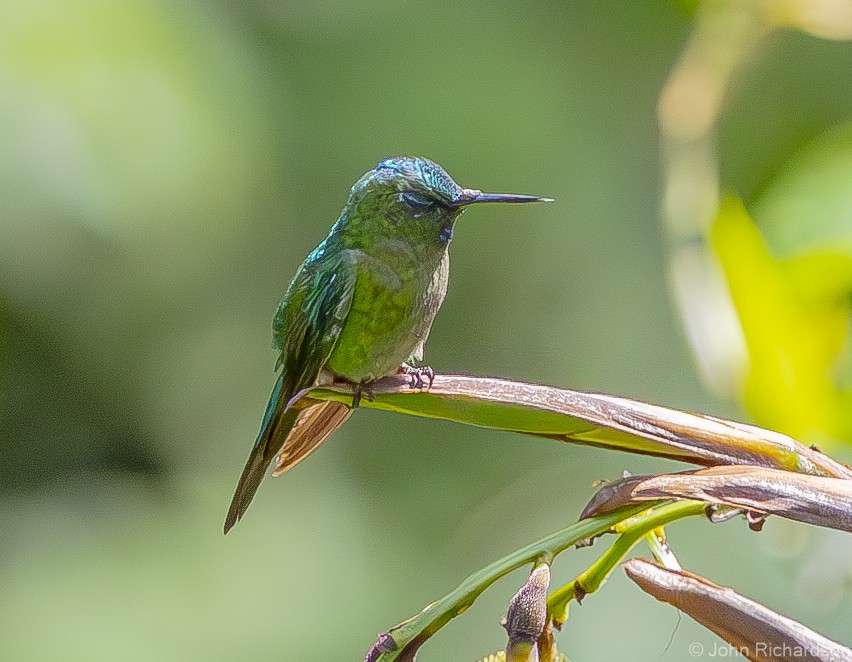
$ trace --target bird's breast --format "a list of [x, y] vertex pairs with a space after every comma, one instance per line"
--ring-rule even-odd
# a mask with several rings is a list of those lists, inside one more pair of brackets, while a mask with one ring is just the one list
[[394, 264], [373, 255], [364, 254], [357, 260], [356, 277], [351, 305], [339, 338], [326, 366], [333, 372], [349, 381], [366, 382], [396, 372], [402, 362], [410, 358], [425, 341], [436, 313], [442, 302], [446, 288], [446, 259], [441, 258], [436, 265], [414, 264], [408, 261], [399, 261]]

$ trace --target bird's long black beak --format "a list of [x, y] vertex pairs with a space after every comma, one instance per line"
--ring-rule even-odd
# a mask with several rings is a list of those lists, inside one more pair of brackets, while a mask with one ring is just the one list
[[555, 202], [552, 198], [541, 197], [529, 195], [515, 194], [486, 193], [473, 189], [464, 189], [461, 194], [454, 203], [454, 206], [465, 206], [480, 203], [535, 203], [544, 202], [544, 203]]

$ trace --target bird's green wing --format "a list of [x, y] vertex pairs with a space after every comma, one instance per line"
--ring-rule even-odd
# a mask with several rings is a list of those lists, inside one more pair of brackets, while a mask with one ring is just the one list
[[345, 251], [331, 258], [326, 258], [321, 245], [305, 263], [294, 278], [276, 313], [274, 324], [274, 336], [276, 345], [281, 351], [277, 366], [281, 371], [267, 406], [260, 431], [240, 478], [226, 518], [225, 527], [226, 533], [244, 514], [274, 457], [284, 445], [290, 432], [298, 421], [299, 411], [288, 407], [292, 398], [303, 389], [314, 385], [337, 342], [351, 304], [355, 281], [354, 263], [348, 259]]
[[281, 352], [276, 368], [281, 366], [285, 389], [290, 399], [302, 389], [312, 386], [329, 357], [338, 339], [351, 304], [355, 281], [354, 263], [346, 250], [330, 258], [310, 260], [300, 269], [279, 308], [273, 324], [275, 343]]

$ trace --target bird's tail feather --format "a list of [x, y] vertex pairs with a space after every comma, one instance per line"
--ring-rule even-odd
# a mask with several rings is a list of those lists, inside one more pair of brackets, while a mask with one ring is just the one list
[[308, 407], [288, 406], [289, 393], [284, 393], [283, 376], [278, 379], [270, 397], [259, 434], [241, 475], [226, 518], [224, 529], [226, 534], [242, 517], [250, 504], [272, 461], [276, 458], [276, 466], [273, 475], [278, 475], [299, 463], [315, 450], [322, 442], [348, 419], [352, 411], [346, 404], [330, 401], [321, 402]]
[[324, 401], [302, 410], [286, 441], [277, 458], [273, 476], [277, 476], [290, 469], [310, 455], [316, 448], [348, 419], [353, 410], [343, 403], [332, 401]]
[[227, 533], [245, 513], [265, 475], [267, 469], [275, 456], [283, 446], [290, 432], [296, 424], [300, 413], [298, 409], [286, 407], [289, 397], [283, 397], [283, 376], [280, 376], [270, 397], [259, 434], [241, 475], [229, 508], [224, 525], [224, 532]]

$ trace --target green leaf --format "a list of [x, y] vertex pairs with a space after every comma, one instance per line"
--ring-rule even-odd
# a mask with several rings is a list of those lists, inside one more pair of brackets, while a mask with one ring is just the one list
[[[413, 390], [406, 376], [387, 377], [370, 385], [361, 400], [361, 406], [433, 418], [440, 418], [477, 426], [527, 434], [587, 445], [669, 458], [707, 466], [726, 464], [749, 464], [827, 476], [852, 477], [852, 470], [784, 435], [745, 424], [703, 415], [689, 413], [618, 397], [499, 379], [452, 375], [437, 375], [428, 391]], [[352, 403], [354, 385], [336, 383], [306, 391], [299, 397]]]
[[836, 375], [838, 360], [847, 341], [849, 308], [846, 292], [852, 282], [852, 259], [843, 254], [805, 253], [781, 262], [769, 250], [764, 238], [740, 201], [729, 197], [723, 204], [712, 228], [713, 247], [724, 271], [747, 344], [750, 365], [743, 392], [746, 405], [761, 423], [812, 442], [825, 443], [827, 439], [852, 439], [849, 416]]

